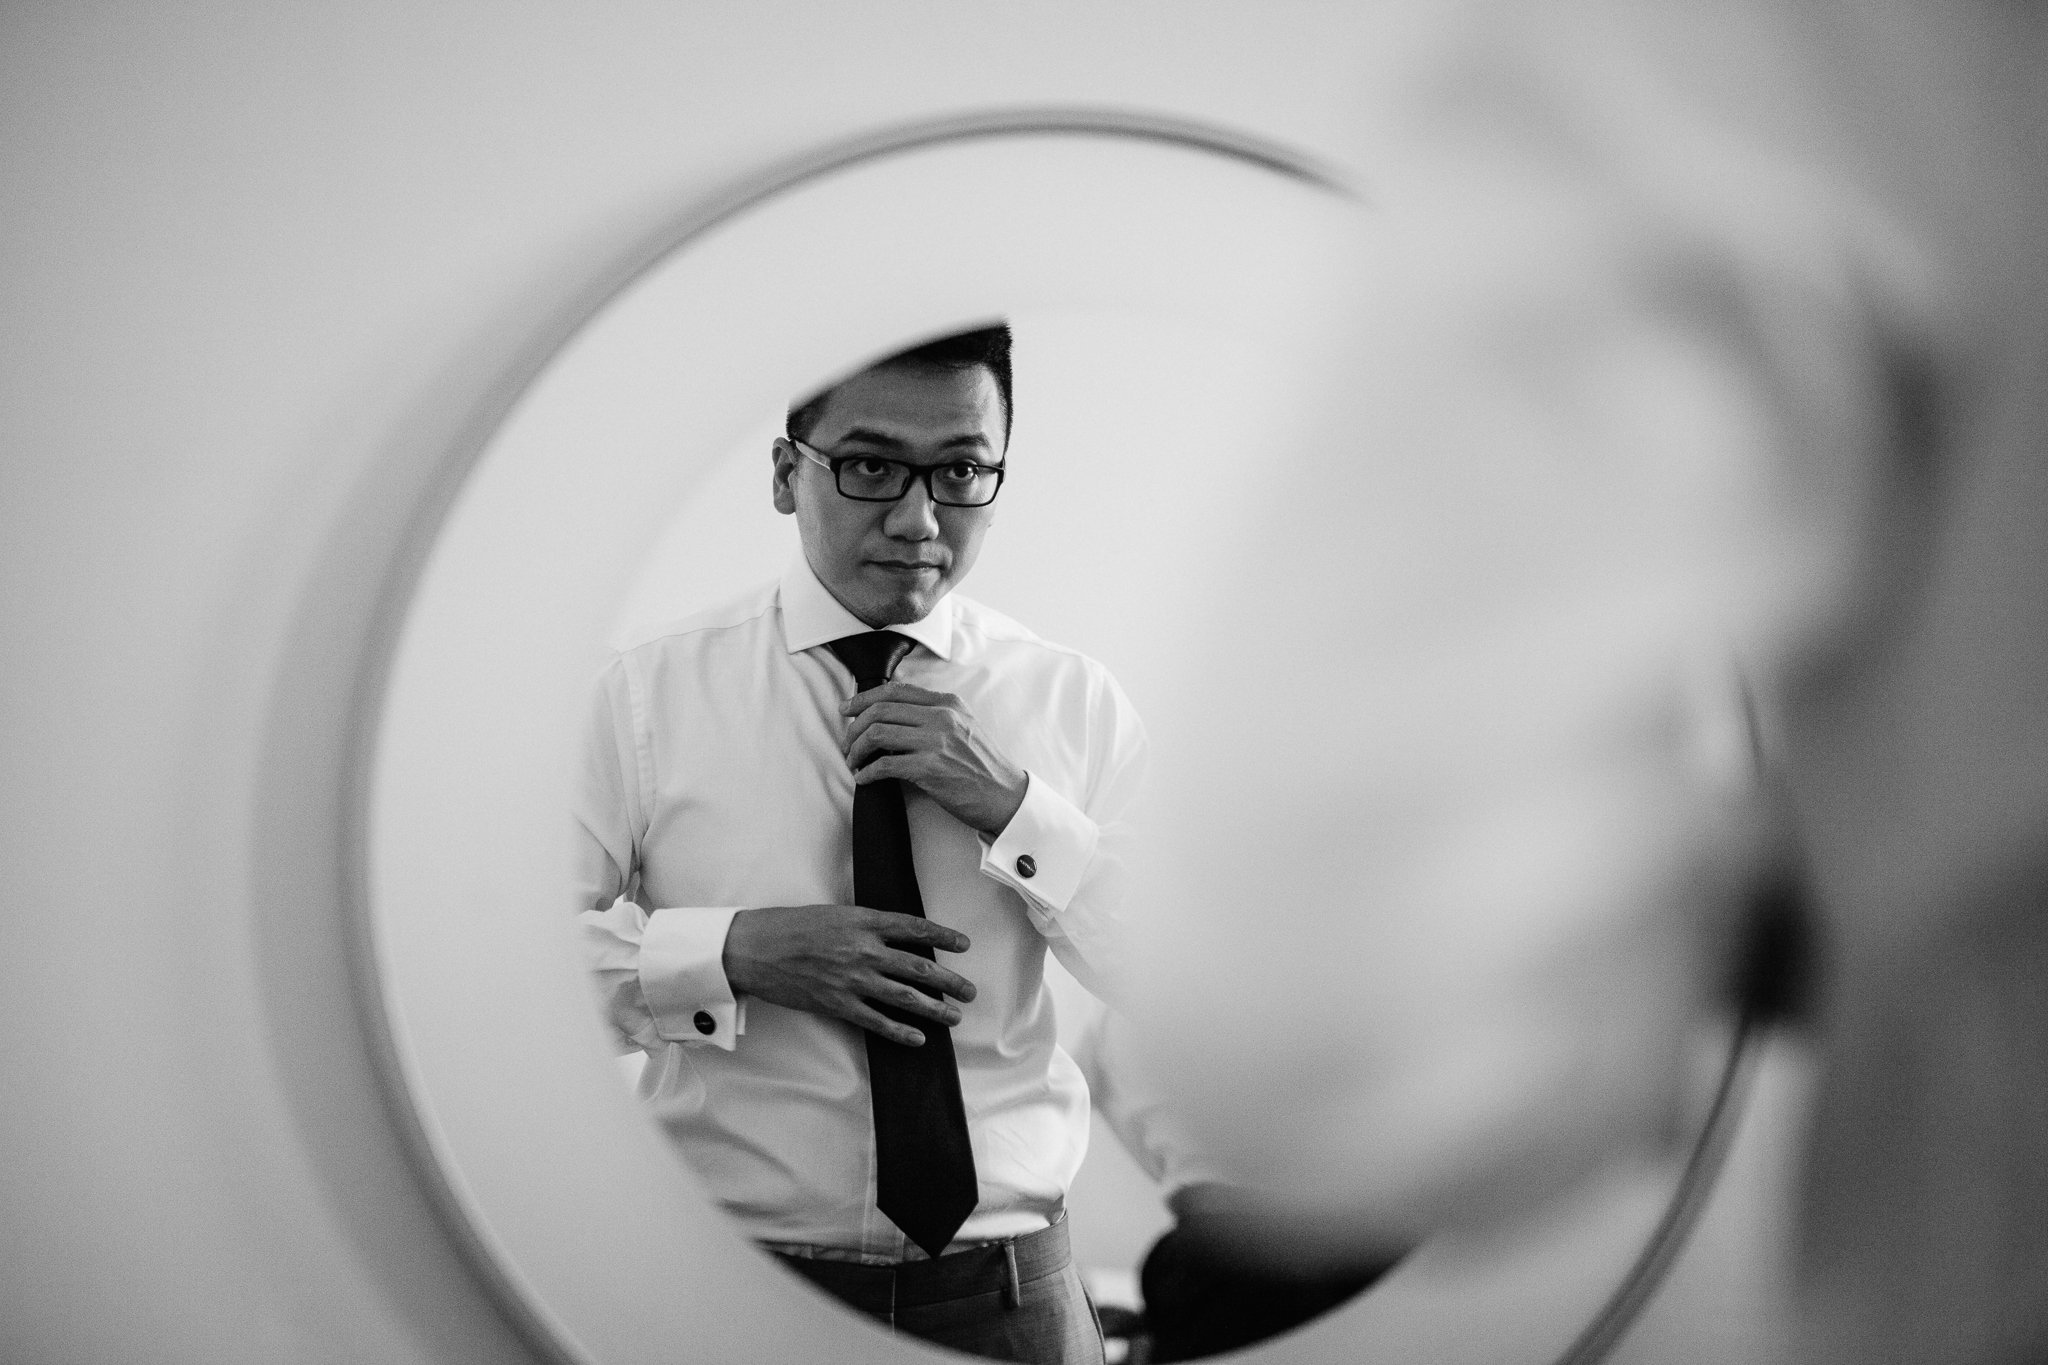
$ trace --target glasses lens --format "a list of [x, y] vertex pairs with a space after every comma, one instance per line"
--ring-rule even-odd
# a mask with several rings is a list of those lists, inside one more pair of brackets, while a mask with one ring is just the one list
[[946, 505], [976, 506], [985, 504], [993, 499], [1000, 483], [1000, 473], [975, 463], [962, 462], [934, 468], [929, 483], [935, 500]]
[[840, 463], [838, 470], [838, 484], [840, 492], [850, 497], [875, 500], [891, 500], [901, 496], [907, 489], [911, 474], [908, 467], [898, 462], [879, 458], [855, 458]]

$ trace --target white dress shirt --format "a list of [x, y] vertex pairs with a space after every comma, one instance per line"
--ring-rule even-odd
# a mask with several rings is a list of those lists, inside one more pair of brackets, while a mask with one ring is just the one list
[[[850, 830], [854, 781], [841, 749], [851, 677], [825, 645], [868, 628], [835, 600], [799, 557], [780, 581], [630, 640], [600, 678], [575, 789], [578, 906], [588, 955], [620, 1046], [649, 1054], [639, 1090], [715, 1198], [757, 1239], [892, 1261], [922, 1256], [876, 1205], [876, 1171], [864, 1034], [850, 1023], [732, 994], [720, 961], [730, 919], [743, 907], [853, 902]], [[904, 787], [918, 879], [928, 917], [969, 935], [969, 951], [939, 956], [978, 988], [953, 1033], [981, 1198], [954, 1245], [1019, 1235], [1050, 1224], [1085, 1153], [1090, 1109], [1083, 1076], [1057, 1044], [1052, 996], [1043, 978], [1046, 947], [1094, 991], [1115, 978], [1126, 817], [1144, 768], [1144, 730], [1126, 697], [1103, 667], [953, 593], [920, 622], [892, 628], [916, 642], [894, 676], [958, 696], [1029, 779], [1023, 805], [996, 839], [967, 828], [919, 790]]]
[[1130, 1025], [1106, 1008], [1097, 1008], [1074, 1037], [1072, 1054], [1087, 1083], [1094, 1111], [1101, 1116], [1137, 1165], [1159, 1186], [1161, 1195], [1169, 1200], [1190, 1185], [1229, 1183], [1222, 1172], [1202, 1157], [1172, 1108], [1165, 1088], [1150, 1076], [1130, 1036]]

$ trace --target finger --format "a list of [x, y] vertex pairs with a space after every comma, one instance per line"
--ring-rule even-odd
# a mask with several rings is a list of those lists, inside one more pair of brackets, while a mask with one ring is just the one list
[[886, 704], [867, 709], [847, 722], [842, 741], [842, 750], [849, 753], [859, 738], [880, 723], [892, 723], [901, 726], [914, 726], [917, 720], [896, 704]]
[[941, 984], [935, 980], [931, 993], [902, 982], [880, 977], [868, 993], [869, 1003], [879, 1006], [885, 1005], [950, 1027], [960, 1023], [961, 1009], [939, 993]]
[[953, 694], [930, 690], [907, 682], [895, 682], [888, 685], [891, 690], [889, 700], [924, 707], [953, 707], [959, 704], [959, 698]]
[[837, 1012], [844, 1019], [862, 1028], [902, 1045], [914, 1047], [922, 1046], [925, 1040], [922, 1031], [912, 1026], [893, 1021], [865, 1002], [857, 1000]]
[[848, 732], [856, 732], [877, 722], [890, 722], [909, 725], [928, 724], [945, 713], [936, 708], [899, 700], [882, 700], [865, 707], [848, 721]]
[[879, 725], [888, 724], [904, 729], [941, 733], [953, 722], [949, 713], [930, 708], [894, 702], [873, 706], [850, 720], [842, 740], [842, 751], [849, 753], [861, 737]]
[[880, 969], [887, 974], [911, 985], [904, 987], [929, 999], [939, 996], [948, 996], [963, 1002], [971, 1002], [978, 991], [970, 980], [916, 953], [893, 953]]
[[840, 705], [841, 713], [851, 716], [856, 715], [875, 705], [901, 699], [901, 695], [909, 684], [894, 682], [887, 682], [876, 687], [857, 692]]
[[887, 911], [876, 911], [872, 926], [875, 932], [887, 942], [896, 944], [913, 943], [955, 953], [967, 951], [971, 942], [967, 935], [956, 929], [921, 916]]
[[850, 741], [846, 751], [850, 766], [857, 769], [867, 762], [884, 754], [919, 752], [935, 748], [943, 742], [943, 738], [934, 731], [918, 727], [893, 724], [877, 724], [867, 728]]
[[854, 777], [857, 787], [877, 781], [893, 778], [923, 789], [939, 774], [929, 756], [920, 754], [883, 754], [867, 761], [855, 770]]
[[[961, 975], [914, 954], [906, 953], [883, 969], [894, 975], [916, 983], [897, 987], [928, 1002], [939, 1004], [952, 1013], [948, 1017], [927, 1009], [919, 1009], [919, 1013], [932, 1014], [950, 1025], [958, 1022], [958, 1011], [950, 1004], [951, 999], [970, 1004], [978, 993], [974, 983]], [[893, 1003], [896, 998], [893, 993], [887, 998]]]
[[[963, 976], [916, 954], [904, 953], [900, 959], [900, 968], [894, 964], [886, 970], [913, 981], [914, 985], [906, 988], [929, 999], [940, 999], [944, 997], [970, 1004], [979, 994], [975, 983]], [[947, 1020], [948, 1024], [958, 1022], [956, 1009], [955, 1017]], [[948, 1001], [947, 1008], [953, 1008]]]
[[950, 694], [936, 692], [904, 682], [892, 681], [855, 694], [841, 705], [842, 714], [856, 715], [874, 705], [889, 702], [901, 702], [924, 706], [956, 705], [958, 699]]

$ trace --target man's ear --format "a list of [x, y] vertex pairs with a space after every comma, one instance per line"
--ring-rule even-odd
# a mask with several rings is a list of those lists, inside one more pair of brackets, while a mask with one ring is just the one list
[[772, 491], [774, 507], [782, 514], [793, 514], [796, 509], [796, 499], [793, 485], [801, 458], [794, 445], [786, 437], [778, 437], [771, 448], [774, 465]]

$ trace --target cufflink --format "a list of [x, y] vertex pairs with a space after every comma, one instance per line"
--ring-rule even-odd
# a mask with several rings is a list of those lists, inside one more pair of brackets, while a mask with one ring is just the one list
[[708, 1012], [700, 1010], [694, 1014], [692, 1022], [694, 1026], [701, 1035], [712, 1035], [716, 1029], [716, 1023], [713, 1017]]
[[1015, 868], [1019, 876], [1026, 879], [1033, 877], [1036, 871], [1036, 863], [1032, 856], [1028, 854], [1017, 856], [1015, 863]]

